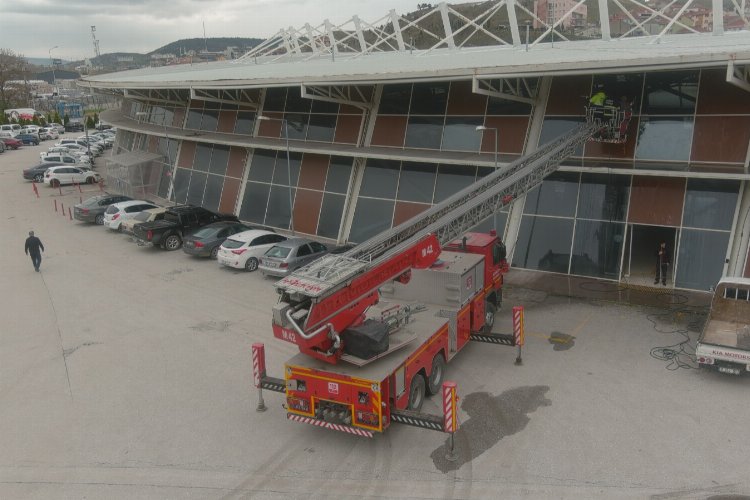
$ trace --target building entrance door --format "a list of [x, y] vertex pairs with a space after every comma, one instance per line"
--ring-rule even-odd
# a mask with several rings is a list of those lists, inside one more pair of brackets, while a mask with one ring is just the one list
[[671, 262], [667, 272], [667, 287], [674, 287], [674, 274], [675, 250], [677, 245], [678, 229], [673, 227], [654, 226], [634, 224], [628, 224], [627, 239], [624, 259], [623, 274], [623, 279], [632, 284], [648, 286], [654, 286], [657, 264], [656, 255], [659, 242], [666, 242]]

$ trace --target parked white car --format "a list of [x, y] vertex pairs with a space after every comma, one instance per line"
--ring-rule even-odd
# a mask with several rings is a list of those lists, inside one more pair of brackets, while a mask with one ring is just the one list
[[[87, 151], [89, 150], [89, 146], [87, 145], [85, 140], [75, 139], [63, 139], [54, 145], [59, 146], [64, 146], [70, 144], [76, 144], [80, 146]], [[103, 149], [95, 144], [91, 144], [90, 147], [91, 153], [96, 156], [98, 156], [102, 153]]]
[[14, 137], [21, 133], [21, 129], [22, 127], [18, 124], [13, 123], [15, 124], [6, 124], [0, 125], [0, 131], [7, 132], [11, 135], [8, 137]]
[[58, 166], [51, 167], [44, 173], [44, 182], [53, 188], [64, 184], [81, 184], [85, 183], [92, 184], [98, 182], [100, 178], [99, 174], [93, 171], [73, 166]]
[[105, 212], [104, 219], [104, 226], [112, 230], [120, 230], [123, 221], [132, 219], [137, 215], [146, 210], [159, 208], [158, 206], [150, 202], [142, 200], [130, 200], [110, 205]]
[[49, 139], [55, 140], [59, 138], [59, 134], [55, 128], [51, 127], [39, 128], [39, 135], [41, 140], [51, 140]]
[[81, 156], [75, 156], [67, 153], [59, 152], [49, 152], [45, 153], [43, 151], [40, 155], [40, 163], [53, 163], [58, 164], [63, 163], [82, 167], [91, 168], [91, 163], [87, 155]]
[[279, 242], [287, 240], [287, 237], [265, 230], [248, 230], [234, 235], [224, 241], [219, 250], [217, 257], [219, 264], [252, 272], [256, 270], [259, 264], [260, 257], [269, 249]]
[[[62, 142], [57, 142], [54, 147], [62, 147], [66, 148], [71, 152], [79, 152], [88, 156], [88, 150], [86, 146], [79, 144], [75, 142], [67, 142], [63, 144]], [[93, 162], [93, 151], [91, 155]]]

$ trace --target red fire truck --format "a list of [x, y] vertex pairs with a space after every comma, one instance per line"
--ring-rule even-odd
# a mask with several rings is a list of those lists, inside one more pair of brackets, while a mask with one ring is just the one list
[[[521, 333], [501, 334], [491, 332], [497, 307], [501, 305], [503, 276], [508, 269], [504, 247], [497, 235], [466, 232], [539, 183], [591, 136], [601, 133], [601, 124], [590, 121], [488, 176], [406, 222], [368, 240], [344, 254], [326, 256], [282, 279], [275, 285], [280, 298], [273, 310], [272, 324], [274, 337], [298, 345], [300, 352], [286, 362], [283, 379], [267, 375], [262, 343], [253, 345], [254, 379], [259, 391], [259, 409], [264, 409], [262, 388], [285, 393], [287, 416], [290, 420], [369, 437], [397, 422], [452, 433], [458, 428], [455, 418], [456, 385], [443, 381], [447, 365], [470, 340], [518, 346], [520, 359]], [[444, 416], [428, 415], [420, 412], [425, 396], [443, 391]], [[514, 308], [514, 325], [522, 326], [522, 310]]]

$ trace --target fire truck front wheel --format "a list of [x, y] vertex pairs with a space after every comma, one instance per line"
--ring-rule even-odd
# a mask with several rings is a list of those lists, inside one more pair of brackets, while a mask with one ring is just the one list
[[419, 372], [413, 376], [410, 386], [408, 408], [408, 409], [414, 411], [419, 411], [424, 403], [425, 397], [425, 383], [424, 378]]
[[442, 387], [446, 364], [443, 356], [441, 352], [438, 352], [433, 359], [430, 375], [427, 382], [427, 389], [430, 395], [434, 395], [439, 393]]

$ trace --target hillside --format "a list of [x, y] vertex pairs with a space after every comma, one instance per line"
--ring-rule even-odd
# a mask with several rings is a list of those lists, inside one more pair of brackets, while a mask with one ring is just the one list
[[165, 54], [169, 53], [177, 55], [190, 51], [201, 52], [205, 50], [209, 52], [217, 52], [224, 51], [227, 47], [231, 46], [248, 49], [260, 43], [264, 39], [254, 38], [232, 37], [216, 37], [207, 39], [199, 38], [192, 38], [179, 40], [166, 45], [146, 54], [149, 56], [153, 54]]

